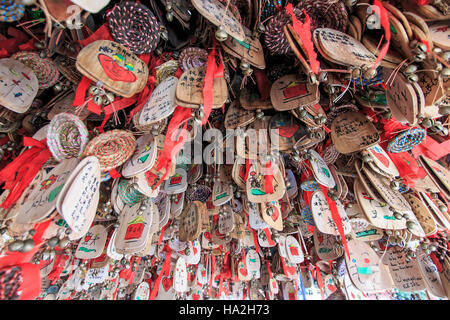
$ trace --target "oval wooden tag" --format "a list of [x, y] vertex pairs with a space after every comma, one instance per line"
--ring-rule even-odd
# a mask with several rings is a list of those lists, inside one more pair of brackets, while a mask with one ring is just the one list
[[[384, 173], [384, 175], [388, 174], [389, 176], [398, 178], [399, 174], [398, 170], [384, 149], [379, 145], [377, 144], [373, 146], [366, 149], [368, 151], [369, 157], [373, 160], [368, 165], [375, 171], [381, 174]], [[380, 169], [377, 171], [376, 168]]]
[[336, 183], [327, 165], [320, 155], [315, 151], [311, 149], [308, 154], [311, 156], [310, 161], [314, 176], [317, 182], [326, 187], [331, 189], [335, 187]]
[[150, 295], [150, 289], [149, 285], [146, 281], [142, 281], [137, 287], [135, 291], [133, 296], [133, 300], [148, 300]]
[[81, 50], [77, 56], [76, 67], [79, 72], [93, 81], [96, 82], [100, 81], [105, 88], [123, 97], [130, 98], [135, 94], [142, 91], [147, 83], [149, 71], [147, 65], [127, 48], [115, 42], [107, 40], [98, 40], [88, 45]]
[[304, 255], [299, 243], [293, 236], [290, 235], [286, 237], [286, 249], [288, 258], [291, 263], [296, 264], [302, 263], [304, 260]]
[[[329, 234], [334, 235], [339, 235], [337, 227], [333, 220], [331, 212], [324, 194], [321, 190], [317, 190], [312, 194], [311, 201], [311, 209], [314, 221], [316, 226], [320, 232]], [[345, 235], [351, 233], [351, 225], [349, 220], [346, 214], [345, 210], [339, 200], [337, 200], [336, 203], [338, 210], [338, 212], [341, 217]]]
[[356, 240], [351, 240], [347, 242], [349, 250], [350, 257], [345, 256], [348, 273], [355, 287], [364, 292], [371, 292], [384, 290], [392, 288], [390, 277], [388, 272], [378, 256], [368, 244], [362, 241]]
[[6, 58], [0, 60], [0, 105], [13, 111], [19, 113], [23, 113], [27, 111], [31, 105], [38, 92], [39, 88], [38, 80], [34, 72], [28, 67], [19, 61], [14, 59]]
[[79, 244], [75, 253], [75, 257], [79, 259], [95, 259], [101, 255], [105, 246], [107, 238], [107, 233], [105, 227], [101, 225], [95, 225], [91, 227], [84, 237], [80, 240]]
[[422, 227], [427, 237], [436, 233], [437, 231], [437, 227], [436, 222], [433, 217], [428, 208], [419, 198], [412, 194], [410, 193], [405, 195], [406, 200], [408, 201], [415, 216]]
[[258, 254], [255, 250], [251, 249], [247, 252], [246, 259], [246, 264], [249, 278], [252, 279], [259, 279], [260, 277], [260, 271], [261, 263], [260, 258]]
[[285, 111], [295, 109], [302, 105], [304, 107], [311, 106], [319, 102], [320, 96], [319, 90], [317, 84], [313, 85], [297, 74], [293, 74], [291, 75], [287, 75], [282, 77], [273, 83], [270, 94], [272, 104], [274, 108], [279, 111]]
[[404, 219], [398, 220], [393, 216], [393, 212], [389, 210], [389, 206], [384, 203], [380, 203], [369, 194], [359, 179], [355, 179], [354, 184], [354, 193], [359, 205], [366, 217], [372, 225], [376, 227], [382, 229], [395, 230], [406, 229], [406, 220]]
[[170, 76], [164, 80], [155, 88], [147, 102], [140, 113], [139, 120], [139, 125], [143, 126], [151, 124], [162, 120], [170, 116], [174, 112], [175, 108], [174, 101], [178, 80], [176, 77]]
[[334, 260], [340, 257], [344, 252], [343, 248], [342, 246], [334, 235], [323, 233], [316, 228], [314, 231], [314, 244], [315, 250], [317, 254], [320, 259], [325, 261]]
[[443, 298], [446, 297], [445, 289], [444, 288], [437, 268], [430, 256], [426, 254], [419, 248], [418, 251], [418, 255], [417, 262], [419, 266], [422, 275], [427, 288], [435, 296]]
[[342, 32], [327, 28], [317, 28], [314, 32], [315, 37], [314, 37], [316, 48], [318, 45], [322, 49], [325, 58], [342, 65], [355, 66], [361, 67], [373, 65], [377, 58], [365, 47], [358, 41], [352, 37]]
[[406, 258], [406, 253], [402, 248], [398, 247], [394, 247], [389, 249], [386, 253], [389, 268], [392, 279], [396, 287], [400, 290], [406, 292], [411, 292], [423, 290], [426, 288], [424, 280], [417, 261], [414, 259], [412, 259], [408, 262]]
[[142, 172], [149, 170], [154, 165], [156, 161], [157, 151], [156, 143], [153, 135], [149, 134], [139, 137], [136, 141], [136, 149], [134, 153], [131, 158], [127, 160], [123, 166], [122, 171], [122, 175], [127, 178], [132, 177]]
[[375, 145], [379, 142], [380, 136], [374, 125], [372, 123], [364, 114], [357, 112], [346, 112], [336, 117], [332, 123], [331, 128], [331, 137], [337, 151], [344, 154], [348, 154], [362, 150]]
[[[283, 223], [281, 210], [280, 205], [278, 201], [269, 201], [271, 202], [266, 202], [260, 203], [260, 210], [262, 214], [263, 220], [271, 227], [278, 231], [282, 231], [283, 229]], [[268, 211], [269, 207], [271, 209]]]
[[73, 171], [74, 176], [69, 176], [63, 188], [60, 192], [56, 203], [58, 212], [62, 215], [66, 222], [73, 231], [81, 237], [87, 232], [94, 218], [99, 199], [100, 171], [100, 163], [96, 157], [92, 156], [84, 158]]
[[186, 263], [183, 257], [179, 257], [176, 263], [174, 274], [174, 282], [173, 286], [175, 291], [178, 292], [183, 292], [187, 291], [187, 274]]
[[216, 0], [193, 0], [192, 3], [199, 12], [202, 15], [215, 25], [219, 27], [222, 26], [226, 32], [234, 38], [240, 41], [245, 41], [245, 35], [244, 30], [241, 24], [229, 9], [228, 11], [223, 4]]

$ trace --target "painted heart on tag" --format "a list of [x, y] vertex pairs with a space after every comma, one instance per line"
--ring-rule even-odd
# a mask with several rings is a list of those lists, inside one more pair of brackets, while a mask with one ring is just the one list
[[162, 284], [166, 292], [167, 291], [173, 286], [173, 278], [167, 278], [167, 277], [162, 280]]
[[201, 276], [204, 277], [206, 277], [206, 270], [202, 270], [201, 272]]
[[286, 266], [286, 270], [289, 276], [290, 275], [294, 275], [296, 270], [294, 266]]
[[371, 151], [374, 156], [386, 167], [390, 166], [389, 165], [389, 160], [382, 154], [372, 149]]
[[205, 231], [204, 236], [207, 240], [211, 240], [212, 236], [211, 233], [207, 232], [206, 233]]
[[193, 301], [194, 300], [199, 300], [200, 299], [200, 295], [198, 294], [192, 294]]

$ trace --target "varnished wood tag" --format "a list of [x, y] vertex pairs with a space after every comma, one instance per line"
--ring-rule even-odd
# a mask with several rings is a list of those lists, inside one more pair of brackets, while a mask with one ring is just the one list
[[[399, 121], [403, 123], [408, 123], [412, 125], [417, 124], [417, 117], [419, 109], [417, 95], [413, 87], [405, 78], [401, 73], [397, 73], [393, 80], [390, 81], [387, 86], [387, 96], [386, 96], [388, 105], [394, 117]], [[383, 70], [383, 79], [387, 80], [392, 75], [393, 70], [385, 68]]]
[[143, 90], [148, 80], [148, 69], [147, 65], [127, 48], [115, 42], [106, 40], [98, 40], [88, 45], [81, 50], [78, 55], [76, 65], [77, 70], [90, 79], [95, 82], [100, 81], [105, 88], [121, 96], [128, 98]]
[[[191, 68], [184, 72], [177, 83], [176, 94], [176, 98], [179, 102], [183, 102], [189, 104], [183, 106], [191, 108], [195, 108], [203, 104], [203, 92], [204, 80], [206, 72], [206, 66], [201, 66], [203, 67]], [[221, 77], [213, 79], [213, 108], [219, 108], [225, 103], [228, 97], [228, 90], [225, 78]]]
[[334, 235], [323, 233], [318, 230], [318, 228], [315, 228], [313, 237], [315, 250], [317, 254], [320, 259], [325, 261], [334, 260], [340, 257], [344, 252], [343, 248], [342, 246]]
[[31, 105], [38, 92], [39, 88], [38, 80], [34, 72], [28, 67], [19, 61], [14, 59], [6, 58], [0, 60], [0, 105], [13, 111], [19, 113], [23, 113], [27, 111]]
[[379, 142], [380, 136], [375, 127], [368, 118], [365, 117], [362, 113], [356, 112], [346, 112], [336, 117], [332, 123], [331, 128], [331, 137], [337, 151], [344, 154], [348, 154], [359, 151], [369, 147], [373, 146]]
[[379, 194], [385, 201], [387, 203], [391, 206], [397, 210], [402, 211], [410, 211], [411, 209], [408, 203], [399, 191], [390, 188], [390, 181], [385, 177], [376, 173], [371, 169], [367, 166], [363, 166], [362, 170], [363, 170], [365, 175], [369, 180], [371, 185], [377, 190]]
[[260, 209], [262, 216], [263, 219], [269, 226], [278, 231], [282, 231], [283, 229], [283, 225], [281, 209], [278, 201], [271, 201], [269, 202], [264, 202], [260, 203]]
[[311, 149], [309, 152], [310, 158], [310, 163], [312, 168], [313, 174], [317, 182], [322, 185], [326, 187], [331, 189], [335, 187], [336, 183], [328, 167], [325, 162], [319, 154], [315, 151]]
[[366, 149], [371, 160], [373, 160], [368, 164], [374, 171], [380, 174], [387, 175], [393, 178], [399, 176], [398, 170], [384, 149], [379, 145], [377, 144], [373, 146]]
[[406, 200], [408, 201], [415, 216], [422, 227], [427, 237], [436, 233], [437, 231], [437, 226], [435, 221], [427, 206], [417, 197], [411, 193], [405, 195]]
[[237, 102], [236, 100], [232, 102], [227, 111], [225, 117], [224, 125], [226, 129], [236, 129], [237, 127], [241, 127], [245, 126], [249, 124], [255, 120], [255, 112], [248, 110], [246, 110], [239, 106], [238, 100]]
[[313, 85], [297, 74], [290, 75], [287, 75], [274, 82], [271, 89], [271, 101], [274, 108], [279, 111], [285, 111], [295, 109], [301, 106], [311, 106], [317, 104], [319, 101], [320, 96], [317, 84]]
[[354, 203], [351, 208], [346, 209], [347, 215], [352, 211], [352, 216], [350, 219], [351, 224], [353, 233], [356, 240], [367, 241], [375, 241], [381, 239], [383, 236], [383, 231], [380, 229], [372, 225], [366, 217], [358, 203]]
[[434, 295], [442, 298], [446, 297], [445, 289], [444, 288], [437, 268], [435, 264], [429, 255], [425, 254], [420, 247], [418, 250], [418, 257], [417, 261], [423, 278], [427, 289]]
[[225, 5], [216, 0], [193, 0], [192, 3], [199, 12], [201, 14], [210, 21], [210, 22], [219, 27], [223, 27], [226, 32], [234, 38], [241, 41], [245, 41], [245, 34], [241, 24], [232, 13], [231, 11], [226, 9]]
[[201, 232], [201, 221], [202, 211], [206, 209], [205, 205], [198, 201], [193, 201], [188, 204], [183, 210], [183, 212], [180, 217], [180, 221], [179, 223], [180, 227], [179, 232], [179, 237], [180, 241], [191, 241], [197, 239]]
[[357, 40], [342, 32], [327, 28], [317, 28], [314, 32], [317, 38], [314, 37], [316, 48], [319, 44], [325, 56], [325, 58], [342, 65], [356, 66], [360, 67], [373, 65], [376, 60], [375, 56]]
[[245, 39], [242, 41], [236, 39], [232, 37], [228, 37], [227, 40], [221, 43], [223, 48], [225, 52], [237, 58], [247, 62], [259, 69], [265, 69], [266, 65], [265, 62], [263, 49], [261, 43], [257, 37], [252, 37], [252, 32], [244, 27]]
[[450, 198], [450, 174], [449, 170], [448, 170], [438, 163], [422, 155], [419, 158], [424, 168], [431, 177], [439, 181], [438, 187], [446, 194], [447, 198]]
[[281, 112], [271, 117], [269, 125], [272, 148], [275, 148], [276, 141], [278, 141], [278, 148], [280, 151], [289, 150], [300, 140], [308, 134], [307, 127], [290, 114], [285, 112]]

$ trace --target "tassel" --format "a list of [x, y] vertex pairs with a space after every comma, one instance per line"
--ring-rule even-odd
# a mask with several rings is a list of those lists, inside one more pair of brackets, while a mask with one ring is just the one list
[[149, 300], [154, 300], [158, 292], [161, 281], [163, 276], [168, 274], [170, 269], [171, 252], [172, 252], [171, 248], [166, 244], [164, 251], [166, 251], [165, 261], [158, 277], [155, 281], [155, 284], [152, 290], [150, 295]]

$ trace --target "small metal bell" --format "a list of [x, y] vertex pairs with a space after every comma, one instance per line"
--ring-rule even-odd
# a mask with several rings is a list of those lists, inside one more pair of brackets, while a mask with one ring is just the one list
[[57, 92], [61, 92], [63, 89], [62, 85], [58, 84], [55, 84], [54, 86], [54, 90]]
[[31, 251], [34, 247], [35, 245], [35, 241], [34, 243], [33, 239], [28, 239], [24, 241], [24, 244], [21, 250], [19, 251], [23, 252], [27, 252]]
[[425, 60], [426, 59], [426, 55], [423, 53], [419, 53], [415, 56], [414, 61], [419, 62], [421, 62]]
[[226, 32], [223, 27], [219, 27], [215, 34], [215, 38], [220, 42], [223, 42], [227, 40], [228, 36], [228, 34]]
[[57, 238], [56, 236], [51, 238], [50, 238], [48, 242], [49, 247], [52, 248], [56, 247], [56, 246], [59, 242], [58, 236]]
[[445, 68], [440, 72], [440, 76], [445, 79], [446, 79], [450, 77], [450, 68]]
[[406, 223], [406, 226], [409, 231], [412, 231], [417, 230], [417, 224], [416, 222], [412, 220], [408, 220]]
[[409, 82], [414, 83], [412, 82], [417, 82], [419, 79], [417, 75], [415, 74], [408, 74], [410, 75], [406, 75], [408, 76], [406, 77]]
[[407, 74], [412, 74], [416, 72], [418, 68], [417, 67], [416, 65], [412, 64], [408, 66], [405, 69], [404, 73]]
[[167, 12], [166, 17], [166, 18], [168, 22], [172, 22], [173, 20], [173, 14], [171, 12]]
[[402, 214], [399, 212], [394, 212], [393, 216], [398, 220], [404, 219], [403, 218], [403, 214]]
[[21, 240], [16, 240], [8, 245], [8, 250], [14, 252], [16, 252], [22, 250], [23, 246], [24, 246], [24, 242]]
[[93, 103], [97, 105], [102, 105], [103, 103], [103, 98], [98, 94], [99, 95], [95, 95], [93, 98]]

